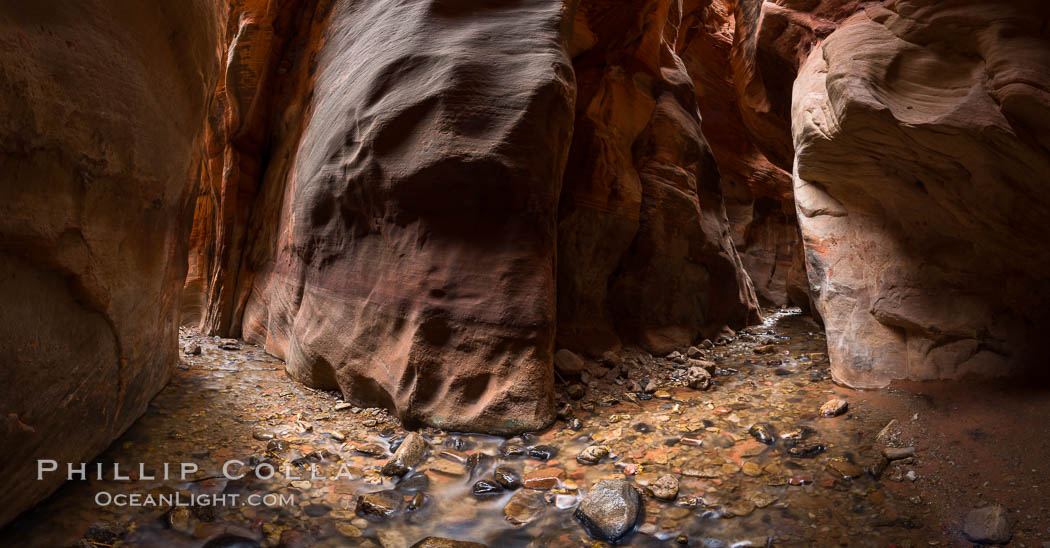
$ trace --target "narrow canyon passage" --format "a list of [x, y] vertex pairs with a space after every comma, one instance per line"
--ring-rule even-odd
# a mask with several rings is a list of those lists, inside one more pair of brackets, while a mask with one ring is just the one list
[[1050, 317], [1050, 4], [1039, 0], [42, 0], [0, 3], [0, 446], [0, 546], [372, 547], [585, 546], [1049, 546], [1050, 378], [1045, 341]]
[[[1046, 397], [1026, 402], [1023, 394], [987, 391], [990, 401], [976, 404], [951, 393], [859, 392], [835, 385], [828, 377], [826, 344], [819, 326], [795, 309], [768, 311], [767, 322], [714, 344], [658, 358], [641, 351], [623, 353], [620, 367], [591, 366], [581, 379], [570, 376], [558, 384], [559, 420], [552, 429], [509, 439], [424, 428], [427, 452], [404, 477], [391, 476], [385, 464], [409, 433], [385, 409], [354, 407], [336, 393], [308, 389], [286, 378], [282, 363], [251, 345], [184, 332], [180, 339], [187, 351], [170, 385], [156, 397], [145, 415], [88, 468], [89, 479], [71, 482], [2, 532], [3, 546], [104, 546], [119, 541], [131, 546], [211, 546], [246, 546], [253, 540], [275, 546], [359, 546], [406, 547], [427, 536], [451, 538], [494, 546], [587, 546], [588, 534], [572, 519], [584, 486], [606, 478], [629, 478], [645, 491], [644, 512], [630, 546], [769, 546], [859, 545], [870, 546], [951, 546], [964, 542], [958, 522], [972, 504], [1003, 503], [1015, 509], [1014, 542], [1031, 546], [1050, 536], [1050, 503], [1045, 459], [1010, 443], [1015, 436], [1025, 436], [1045, 455], [1050, 433], [1045, 421], [1019, 419], [1020, 411], [1044, 418], [1050, 407]], [[130, 505], [129, 495], [160, 497], [174, 494], [203, 503], [172, 508]], [[714, 385], [705, 391], [683, 386], [694, 363], [709, 363]], [[823, 416], [821, 404], [841, 399], [849, 406], [839, 415]], [[201, 467], [182, 479], [175, 463], [190, 460]], [[146, 463], [117, 471], [126, 480], [114, 480], [112, 463]], [[240, 536], [242, 544], [220, 544], [223, 535]], [[280, 496], [293, 503], [264, 505]], [[164, 480], [165, 463], [172, 463], [171, 477]], [[208, 505], [203, 500], [238, 501]]]

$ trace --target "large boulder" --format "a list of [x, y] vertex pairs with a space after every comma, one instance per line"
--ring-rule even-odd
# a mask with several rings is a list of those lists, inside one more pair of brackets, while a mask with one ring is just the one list
[[617, 542], [629, 535], [642, 515], [641, 498], [636, 488], [626, 480], [620, 479], [600, 480], [592, 486], [574, 512], [574, 516], [583, 526], [590, 536], [601, 541]]
[[[209, 0], [166, 2], [83, 1], [3, 2], [0, 12], [0, 180], [0, 328], [0, 428], [5, 449], [0, 456], [0, 526], [54, 490], [66, 477], [66, 463], [88, 462], [145, 411], [147, 403], [167, 381], [177, 358], [177, 325], [189, 230], [206, 100], [214, 78], [222, 12]], [[59, 469], [37, 480], [37, 458], [58, 461]]]
[[1050, 195], [1045, 191], [1050, 158], [1050, 36], [1044, 23], [1049, 9], [1037, 2], [977, 1], [928, 2], [903, 0], [869, 7], [845, 21], [809, 55], [794, 85], [795, 194], [815, 305], [826, 323], [833, 377], [855, 387], [878, 387], [900, 378], [924, 380], [1017, 373], [1039, 362], [1042, 335], [1050, 324], [1050, 255], [1046, 250], [1045, 231], [1050, 214]]

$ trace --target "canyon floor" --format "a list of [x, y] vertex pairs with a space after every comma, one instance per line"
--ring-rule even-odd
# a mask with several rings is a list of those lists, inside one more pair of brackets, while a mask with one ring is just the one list
[[[0, 546], [336, 546], [407, 547], [428, 536], [478, 542], [491, 546], [597, 546], [572, 515], [583, 493], [601, 478], [625, 478], [645, 493], [637, 529], [622, 542], [632, 546], [967, 546], [962, 521], [968, 511], [995, 503], [1007, 508], [1013, 546], [1045, 546], [1050, 537], [1049, 398], [1045, 392], [986, 383], [978, 392], [940, 383], [907, 384], [880, 391], [856, 391], [834, 384], [828, 375], [824, 335], [818, 325], [795, 309], [767, 311], [766, 322], [711, 345], [657, 358], [633, 349], [620, 354], [629, 367], [609, 369], [592, 364], [582, 379], [559, 378], [560, 418], [550, 429], [510, 440], [422, 428], [429, 445], [427, 459], [401, 478], [383, 475], [382, 468], [407, 433], [398, 420], [381, 409], [362, 409], [343, 402], [339, 394], [305, 388], [285, 376], [282, 362], [250, 344], [182, 332], [183, 358], [171, 381], [140, 420], [91, 465], [104, 463], [104, 477], [67, 482], [58, 492], [0, 532]], [[207, 496], [238, 495], [238, 500], [210, 506], [102, 506], [95, 502], [102, 491], [103, 501], [118, 494]], [[697, 391], [684, 385], [686, 353], [716, 364], [710, 389]], [[235, 459], [230, 476], [269, 464], [277, 471], [271, 479], [224, 477], [222, 465]], [[848, 402], [848, 410], [834, 418], [819, 414], [820, 407], [833, 398]], [[183, 482], [175, 471], [179, 462], [197, 463], [201, 469]], [[492, 476], [497, 467], [505, 484], [520, 476], [526, 487], [504, 489]], [[121, 463], [130, 480], [113, 480], [113, 462]], [[589, 450], [595, 465], [576, 459], [590, 445], [610, 450]], [[284, 495], [284, 504], [265, 505], [265, 494]], [[882, 455], [886, 448], [902, 448], [891, 462]], [[162, 480], [163, 463], [171, 463], [173, 478]], [[252, 493], [262, 505], [246, 503]]]

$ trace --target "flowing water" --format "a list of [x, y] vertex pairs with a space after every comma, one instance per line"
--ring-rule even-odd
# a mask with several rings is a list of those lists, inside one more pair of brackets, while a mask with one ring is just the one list
[[[857, 404], [857, 394], [830, 381], [824, 336], [815, 322], [794, 309], [769, 312], [765, 322], [701, 353], [717, 364], [711, 389], [700, 391], [677, 385], [674, 361], [626, 351], [631, 378], [591, 380], [581, 400], [558, 394], [570, 406], [550, 429], [514, 440], [422, 429], [430, 445], [427, 460], [402, 479], [384, 476], [380, 470], [406, 431], [383, 410], [352, 408], [333, 393], [308, 389], [286, 378], [280, 361], [245, 343], [235, 346], [186, 331], [182, 343], [200, 342], [202, 354], [185, 356], [170, 382], [135, 425], [87, 468], [90, 477], [68, 482], [51, 498], [0, 533], [0, 545], [28, 546], [200, 546], [220, 535], [233, 534], [270, 546], [362, 546], [407, 547], [428, 535], [479, 542], [495, 547], [596, 545], [572, 515], [586, 488], [603, 478], [626, 478], [641, 489], [665, 474], [679, 481], [679, 494], [673, 502], [645, 496], [635, 532], [621, 542], [633, 546], [807, 546], [828, 544], [922, 546], [943, 542], [924, 503], [909, 494], [908, 459], [885, 465], [875, 438], [886, 418]], [[471, 492], [476, 481], [490, 478], [497, 465], [527, 477], [537, 469], [552, 468], [554, 488], [507, 490], [478, 498]], [[394, 515], [379, 518], [359, 509], [359, 495], [387, 490]], [[610, 447], [611, 455], [590, 466], [574, 458], [592, 443]], [[818, 416], [820, 406], [836, 396], [852, 403], [848, 413], [835, 417]], [[548, 459], [505, 454], [510, 446], [554, 448]], [[769, 446], [748, 432], [760, 423], [773, 438]], [[659, 390], [630, 392], [625, 387], [653, 379]], [[180, 478], [181, 463], [196, 464], [200, 469]], [[133, 500], [119, 495], [136, 495], [139, 505], [116, 505]], [[113, 462], [122, 477], [113, 478]]]

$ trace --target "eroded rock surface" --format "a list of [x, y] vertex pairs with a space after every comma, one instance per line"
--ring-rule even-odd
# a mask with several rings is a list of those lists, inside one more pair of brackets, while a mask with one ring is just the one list
[[1044, 188], [1050, 168], [1050, 40], [1046, 28], [1047, 7], [1025, 2], [961, 2], [935, 3], [900, 1], [866, 8], [844, 22], [809, 55], [794, 86], [795, 192], [815, 303], [826, 324], [833, 373], [838, 380], [857, 387], [879, 387], [899, 378], [924, 379], [958, 378], [967, 374], [994, 376], [1017, 372], [1038, 362], [1036, 348], [1048, 324], [1050, 261], [1044, 239], [1050, 204]]
[[[789, 165], [785, 167], [773, 164], [756, 145], [742, 118], [735, 80], [749, 78], [749, 73], [735, 74], [732, 63], [733, 41], [737, 34], [733, 3], [726, 0], [714, 0], [709, 2], [687, 3], [677, 48], [694, 86], [701, 115], [704, 137], [710, 145], [721, 175], [721, 186], [733, 242], [761, 302], [777, 305], [792, 304], [808, 306], [808, 291], [797, 226]], [[785, 142], [790, 136], [784, 132]]]
[[391, 407], [408, 423], [427, 423], [453, 429], [507, 432], [539, 429], [553, 420], [555, 205], [569, 143], [575, 87], [565, 45], [568, 26], [566, 6], [559, 2], [537, 1], [486, 7], [452, 2], [342, 1], [332, 4], [316, 52], [308, 119], [302, 133], [283, 137], [294, 142], [279, 204], [269, 258], [254, 277], [243, 315], [243, 336], [286, 358], [291, 376], [313, 387], [339, 388], [357, 404]]
[[[88, 462], [145, 411], [147, 403], [167, 381], [177, 357], [177, 326], [195, 175], [207, 95], [213, 80], [220, 15], [210, 1], [190, 0], [173, 3], [114, 3], [86, 0], [82, 2], [6, 3], [0, 6], [0, 193], [0, 326], [0, 427], [4, 448], [0, 461], [3, 476], [0, 503], [0, 526], [56, 488], [66, 477], [65, 463]], [[36, 459], [56, 460], [60, 468], [37, 481]]]
[[695, 341], [702, 332], [713, 338], [726, 323], [738, 326], [758, 318], [754, 292], [730, 239], [715, 160], [701, 132], [693, 83], [675, 47], [683, 39], [681, 3], [664, 0], [636, 0], [629, 7], [617, 2], [583, 1], [576, 11], [572, 50], [578, 85], [575, 131], [559, 207], [558, 228], [558, 342], [596, 356], [625, 342], [636, 342], [659, 354]]
[[678, 3], [665, 0], [637, 2], [645, 17], [621, 17], [622, 6], [599, 1], [571, 2], [533, 0], [513, 7], [441, 2], [301, 2], [295, 8], [238, 1], [227, 29], [226, 72], [209, 125], [208, 166], [198, 201], [183, 321], [225, 336], [241, 334], [287, 360], [290, 375], [312, 387], [339, 388], [356, 403], [394, 408], [406, 422], [503, 433], [538, 429], [553, 419], [552, 391], [555, 329], [562, 346], [596, 357], [627, 342], [662, 351], [757, 319], [756, 297], [729, 234], [717, 167], [700, 129], [695, 90], [676, 49], [683, 14]]

